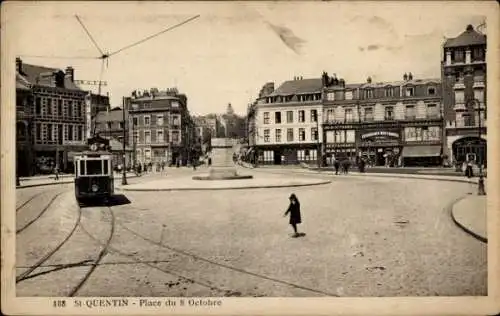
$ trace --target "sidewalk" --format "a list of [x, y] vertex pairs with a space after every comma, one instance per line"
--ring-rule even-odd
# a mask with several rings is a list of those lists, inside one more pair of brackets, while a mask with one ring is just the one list
[[[38, 176], [26, 178], [20, 178], [20, 186], [16, 186], [16, 190], [17, 189], [42, 186], [49, 185], [67, 184], [74, 183], [74, 176], [65, 174], [64, 176], [59, 176], [60, 180], [55, 180], [55, 177], [53, 175], [47, 176]], [[133, 178], [138, 177], [133, 173], [127, 173], [127, 178]], [[119, 175], [115, 174], [114, 177], [115, 183], [119, 178], [121, 181], [122, 175]]]
[[487, 200], [485, 196], [470, 195], [454, 204], [452, 208], [451, 215], [453, 220], [459, 227], [479, 240], [483, 242], [487, 242]]

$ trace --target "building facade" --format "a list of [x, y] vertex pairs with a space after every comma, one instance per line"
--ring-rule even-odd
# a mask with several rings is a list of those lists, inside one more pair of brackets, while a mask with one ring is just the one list
[[379, 166], [428, 166], [441, 164], [443, 139], [441, 95], [441, 84], [439, 79], [415, 79], [411, 73], [404, 75], [402, 81], [373, 83], [370, 77], [364, 84], [345, 84], [343, 80], [332, 78], [328, 81], [328, 76], [324, 73], [324, 113], [323, 128], [325, 153], [327, 157], [334, 157], [338, 159], [349, 159], [356, 161], [361, 157], [365, 158], [369, 164]]
[[140, 92], [134, 91], [131, 97], [125, 98], [126, 109], [129, 114], [130, 125], [129, 132], [129, 144], [134, 148], [135, 154], [134, 161], [141, 163], [159, 163], [164, 162], [169, 165], [180, 164], [187, 164], [190, 154], [194, 124], [188, 124], [191, 120], [187, 106], [187, 98], [184, 94], [180, 94], [177, 89], [173, 88], [165, 91], [159, 91], [156, 89]]
[[443, 46], [442, 75], [442, 81], [446, 143], [445, 149], [450, 162], [459, 165], [468, 159], [472, 160], [477, 164], [486, 164], [486, 150], [487, 146], [486, 141], [487, 128], [486, 119], [486, 94], [487, 80], [486, 75], [487, 71], [486, 58], [486, 36], [474, 30], [473, 25], [468, 25], [463, 33], [455, 38], [447, 39]]
[[65, 72], [58, 69], [22, 63], [22, 59], [16, 58], [16, 101], [17, 116], [18, 154], [18, 169], [22, 175], [29, 175], [42, 172], [50, 172], [53, 166], [57, 164], [62, 171], [73, 172], [72, 157], [74, 153], [84, 150], [86, 145], [85, 128], [86, 121], [85, 114], [86, 97], [88, 93], [77, 87], [74, 82], [74, 71], [73, 67], [67, 67]]
[[251, 125], [255, 126], [253, 135], [256, 160], [260, 164], [294, 164], [300, 162], [312, 163], [318, 161], [322, 139], [319, 132], [322, 109], [322, 88], [321, 79], [310, 79], [294, 78], [294, 80], [284, 82], [277, 90], [271, 90], [270, 84], [266, 91], [261, 93], [253, 110], [252, 116], [254, 121]]

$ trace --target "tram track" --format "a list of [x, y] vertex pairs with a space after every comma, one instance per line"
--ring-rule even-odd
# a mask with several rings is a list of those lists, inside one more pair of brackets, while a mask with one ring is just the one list
[[[46, 213], [46, 212], [52, 205], [59, 196], [68, 191], [66, 189], [65, 191], [61, 191], [59, 192], [51, 198], [49, 202], [36, 216], [25, 224], [20, 228], [16, 230], [16, 234], [19, 234], [25, 230], [33, 224]], [[23, 206], [24, 207], [34, 200], [34, 199], [39, 196], [44, 192], [40, 192], [42, 193], [37, 194], [24, 203], [18, 208], [17, 207], [16, 212], [20, 210]]]
[[16, 212], [17, 212], [22, 209], [29, 203], [34, 199], [44, 193], [43, 191], [38, 193], [37, 193], [32, 196], [27, 200], [19, 206], [17, 207], [16, 208]]
[[[78, 216], [71, 230], [65, 238], [55, 247], [32, 265], [24, 272], [17, 277], [16, 278], [16, 283], [21, 282], [29, 278], [30, 274], [48, 260], [58, 251], [59, 251], [62, 246], [67, 243], [69, 239], [73, 236], [81, 220], [82, 215], [80, 207], [78, 210]], [[38, 216], [39, 217], [42, 215]]]

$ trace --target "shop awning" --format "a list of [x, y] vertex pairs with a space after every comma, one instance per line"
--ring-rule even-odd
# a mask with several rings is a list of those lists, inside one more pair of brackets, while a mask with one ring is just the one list
[[403, 150], [402, 155], [404, 158], [409, 157], [407, 158], [414, 157], [436, 157], [441, 155], [441, 146], [437, 145], [432, 145], [430, 146], [412, 146], [404, 147]]

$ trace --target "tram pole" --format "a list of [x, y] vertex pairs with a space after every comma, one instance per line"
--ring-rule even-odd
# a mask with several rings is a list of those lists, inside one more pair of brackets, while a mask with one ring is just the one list
[[122, 107], [123, 128], [123, 168], [122, 181], [122, 185], [127, 185], [126, 172], [126, 141], [126, 129], [125, 110], [125, 98], [123, 98]]
[[[486, 193], [484, 185], [484, 178], [482, 165], [484, 158], [481, 154], [480, 159], [478, 159], [479, 171], [478, 188], [478, 192], [477, 194], [481, 196], [486, 195]], [[470, 102], [477, 106], [478, 118], [478, 130], [479, 144], [481, 144], [482, 127], [481, 124], [481, 104], [479, 100], [475, 99], [472, 99], [468, 102]], [[480, 149], [478, 153], [481, 153]]]

